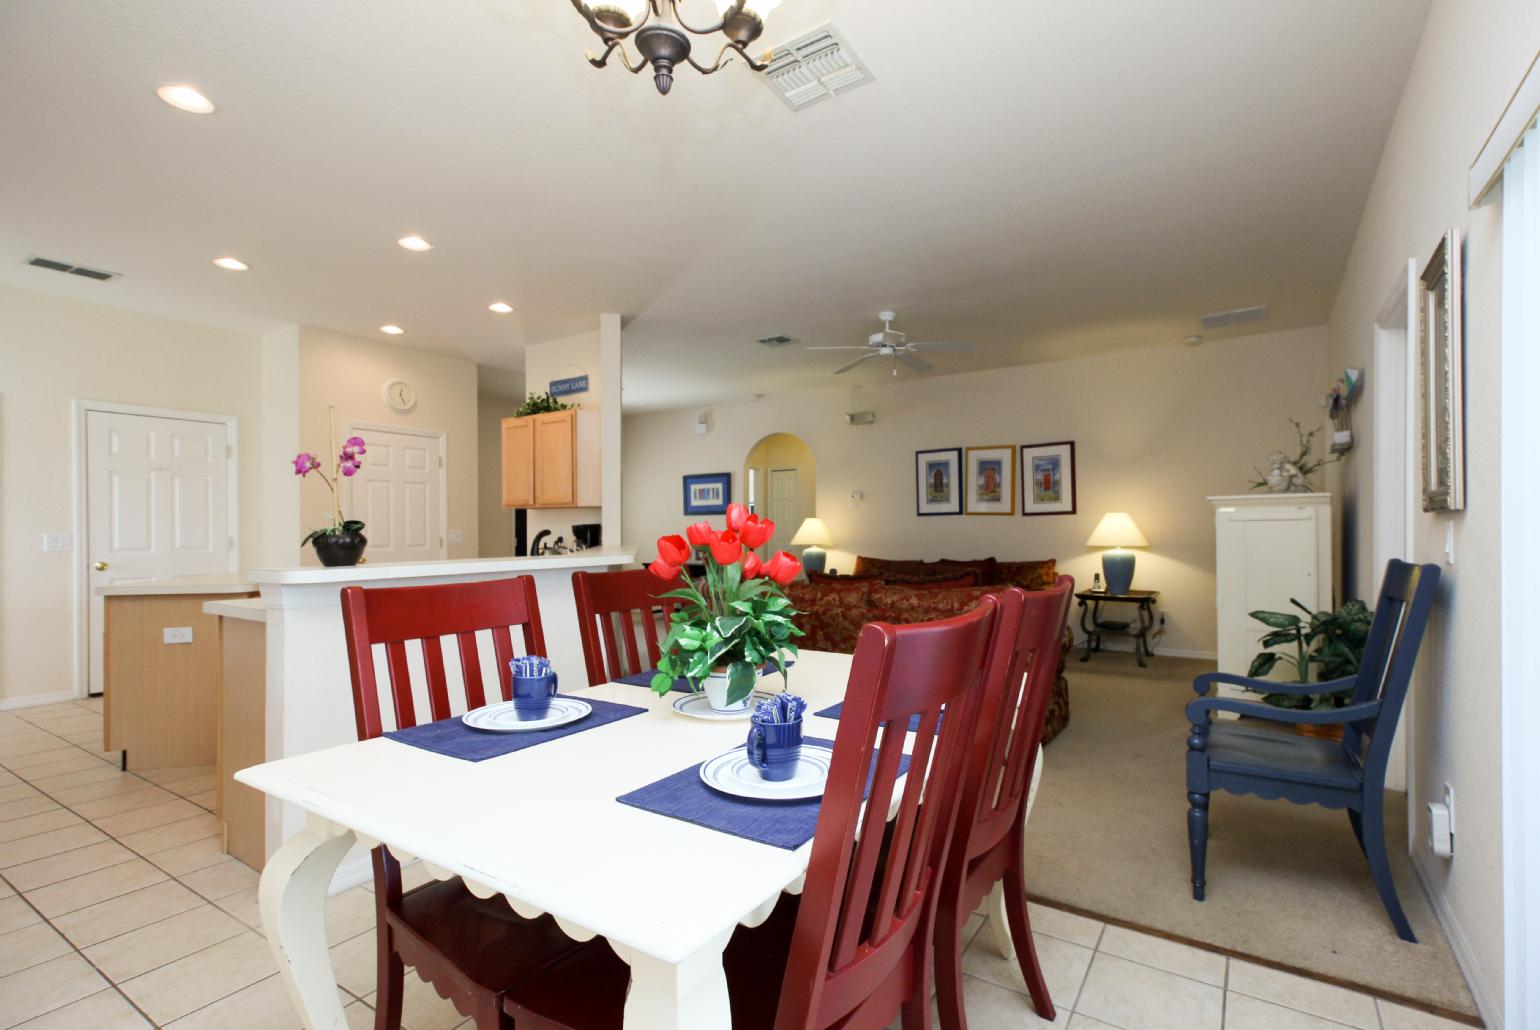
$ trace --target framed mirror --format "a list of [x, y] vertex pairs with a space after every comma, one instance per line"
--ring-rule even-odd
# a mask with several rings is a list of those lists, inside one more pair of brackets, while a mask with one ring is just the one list
[[1423, 511], [1458, 511], [1464, 509], [1463, 361], [1460, 233], [1454, 228], [1444, 235], [1420, 276], [1417, 333], [1420, 389], [1421, 485]]

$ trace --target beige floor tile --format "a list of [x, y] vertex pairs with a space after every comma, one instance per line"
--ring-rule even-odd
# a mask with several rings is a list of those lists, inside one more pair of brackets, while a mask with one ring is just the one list
[[18, 785], [25, 785], [23, 780], [6, 770], [0, 767], [0, 788], [7, 787], [12, 787]]
[[142, 782], [119, 770], [116, 765], [98, 760], [91, 766], [74, 771], [56, 774], [40, 778], [26, 777], [32, 784], [39, 789], [56, 796], [56, 792], [62, 789], [86, 784], [118, 779], [135, 779], [136, 786], [142, 786]]
[[287, 1030], [291, 1027], [298, 1027], [300, 1020], [280, 976], [275, 974], [193, 1012], [168, 1025], [175, 1030]]
[[376, 933], [372, 929], [331, 948], [332, 963], [338, 984], [355, 996], [364, 997], [376, 989]]
[[223, 861], [178, 877], [182, 883], [210, 900], [221, 898], [258, 885], [259, 876], [256, 872], [236, 859], [228, 857]]
[[215, 773], [211, 770], [182, 779], [173, 780], [164, 782], [162, 786], [167, 790], [184, 797], [209, 791], [216, 787]]
[[27, 756], [47, 752], [60, 750], [60, 739], [41, 730], [32, 729], [27, 731], [9, 735], [0, 743], [0, 760], [7, 768], [14, 769], [19, 767], [16, 763], [24, 761]]
[[18, 1030], [118, 1030], [135, 1030], [152, 1026], [115, 989], [106, 989], [19, 1025]]
[[124, 981], [248, 931], [242, 923], [216, 907], [205, 904], [110, 939], [84, 950], [86, 957], [115, 982]]
[[1072, 1014], [1067, 1025], [1069, 1030], [1121, 1030], [1111, 1025], [1079, 1013]]
[[1377, 1003], [1383, 1030], [1463, 1030], [1467, 1025], [1379, 999]]
[[16, 893], [5, 879], [0, 878], [0, 899], [14, 897]]
[[220, 834], [220, 824], [217, 818], [205, 811], [200, 810], [198, 814], [154, 827], [132, 833], [122, 834], [118, 838], [124, 845], [141, 854], [152, 856], [169, 849]]
[[402, 1014], [403, 1030], [453, 1030], [465, 1022], [466, 1017], [458, 1012], [452, 1002], [442, 997], [429, 985], [409, 969], [405, 972]]
[[79, 699], [74, 702], [77, 706], [100, 714], [104, 712], [104, 698], [100, 697], [88, 697]]
[[29, 798], [44, 796], [32, 786], [23, 782], [18, 782], [7, 786], [0, 786], [0, 804], [6, 804]]
[[136, 770], [139, 775], [150, 782], [161, 785], [187, 779], [198, 775], [211, 774], [214, 770], [212, 766], [188, 766], [184, 767], [172, 767], [156, 769]]
[[82, 824], [82, 820], [72, 812], [62, 807], [57, 807], [52, 810], [7, 821], [0, 824], [0, 843], [9, 842], [74, 825]]
[[1228, 988], [1232, 992], [1302, 1011], [1354, 1027], [1375, 1028], [1380, 1024], [1373, 997], [1303, 977], [1270, 969], [1238, 959], [1231, 961]]
[[[177, 876], [197, 870], [222, 861], [226, 856], [222, 849], [220, 837], [217, 832], [184, 844], [165, 849], [148, 852], [149, 860], [172, 875]], [[173, 828], [179, 824], [170, 824]]]
[[1341, 1030], [1344, 1025], [1296, 1010], [1232, 992], [1226, 995], [1225, 1030]]
[[1099, 951], [1221, 987], [1225, 985], [1226, 959], [1223, 955], [1115, 926], [1108, 926], [1101, 939]]
[[8, 868], [3, 875], [18, 889], [25, 892], [131, 860], [136, 856], [132, 852], [115, 841], [103, 840], [102, 842]]
[[26, 770], [81, 756], [80, 749], [55, 737], [52, 742], [54, 746], [46, 749], [31, 751], [5, 759], [4, 764], [10, 771], [26, 775]]
[[45, 922], [39, 921], [0, 935], [0, 976], [7, 975], [68, 953], [73, 950], [67, 941]]
[[375, 1017], [374, 1009], [362, 1001], [356, 1001], [344, 1007], [344, 1013], [349, 1030], [373, 1030]]
[[249, 927], [261, 931], [262, 925], [258, 897], [258, 888], [252, 887], [234, 894], [217, 899], [214, 903]]
[[167, 879], [167, 873], [139, 857], [129, 861], [46, 886], [27, 893], [26, 897], [47, 918], [54, 919], [67, 913], [143, 889]]
[[14, 895], [0, 900], [0, 933], [7, 933], [43, 921], [33, 907], [20, 897]]
[[158, 1023], [169, 1023], [274, 974], [276, 969], [266, 941], [259, 934], [244, 932], [239, 935], [126, 981], [119, 986], [142, 1010]]
[[203, 899], [177, 882], [168, 880], [140, 890], [66, 914], [53, 921], [56, 928], [81, 949], [202, 904]]
[[198, 794], [188, 795], [188, 800], [211, 812], [216, 810], [218, 802], [218, 792], [212, 789]]
[[82, 823], [11, 841], [0, 843], [0, 870], [101, 842], [108, 839], [104, 833], [89, 824]]
[[120, 839], [129, 834], [194, 816], [207, 814], [196, 806], [180, 798], [173, 799], [115, 815], [93, 820], [100, 829]]
[[34, 792], [31, 796], [0, 802], [0, 823], [35, 815], [61, 808], [58, 803], [44, 795]]
[[1033, 931], [1086, 947], [1096, 948], [1105, 925], [1099, 921], [1051, 907], [1028, 902], [1029, 918]]
[[132, 774], [109, 770], [109, 774], [81, 784], [47, 788], [49, 795], [61, 803], [70, 806], [96, 799], [137, 792], [155, 786]]
[[93, 800], [70, 802], [71, 809], [82, 817], [93, 821], [176, 799], [174, 795], [164, 789], [146, 784], [141, 789], [120, 792]]
[[[1073, 1007], [1094, 954], [1090, 949], [1035, 932], [1034, 938], [1040, 966], [1056, 1007], [1069, 1009]], [[1002, 958], [996, 949], [992, 934], [987, 928], [978, 933], [964, 952], [963, 972], [1018, 992], [1026, 992], [1026, 984], [1016, 960]]]
[[1128, 1030], [1219, 1030], [1222, 1021], [1223, 989], [1100, 952], [1093, 961], [1074, 1010]]
[[93, 771], [100, 767], [113, 768], [100, 758], [77, 749], [73, 749], [74, 755], [27, 769], [17, 771], [22, 778], [36, 785], [65, 774]]
[[0, 1026], [11, 1027], [100, 991], [109, 985], [81, 956], [72, 952], [0, 979]]
[[1052, 1022], [1041, 1019], [1036, 1013], [1029, 997], [977, 978], [969, 976], [964, 978], [964, 1005], [970, 1030], [1038, 1030], [1042, 1028], [1066, 1028], [1071, 1018], [1071, 1010], [1068, 1004], [1057, 1006], [1056, 1019]]
[[333, 946], [375, 927], [376, 923], [375, 898], [373, 893], [359, 886], [330, 897], [327, 901], [326, 921], [328, 945]]

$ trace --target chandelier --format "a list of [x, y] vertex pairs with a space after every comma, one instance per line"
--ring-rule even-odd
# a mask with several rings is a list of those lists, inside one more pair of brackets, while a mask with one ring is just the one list
[[[781, 0], [713, 0], [721, 18], [717, 24], [699, 27], [688, 24], [679, 13], [680, 0], [572, 0], [573, 4], [605, 46], [602, 54], [587, 51], [588, 62], [601, 69], [618, 50], [622, 64], [634, 75], [651, 66], [656, 87], [662, 95], [670, 92], [675, 67], [686, 62], [702, 74], [711, 74], [730, 62], [733, 53], [741, 55], [753, 71], [764, 71], [771, 56], [767, 49], [761, 62], [748, 55], [747, 47], [762, 35], [766, 18]], [[711, 36], [719, 32], [727, 38], [712, 64], [703, 64], [692, 55], [691, 36]], [[625, 42], [632, 39], [640, 57], [634, 64]]]

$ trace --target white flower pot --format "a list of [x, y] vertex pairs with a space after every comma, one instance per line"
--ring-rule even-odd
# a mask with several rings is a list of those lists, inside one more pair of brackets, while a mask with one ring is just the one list
[[726, 670], [710, 673], [704, 682], [704, 689], [710, 706], [714, 711], [726, 713], [746, 711], [752, 700], [752, 691], [737, 704], [727, 704], [729, 678]]

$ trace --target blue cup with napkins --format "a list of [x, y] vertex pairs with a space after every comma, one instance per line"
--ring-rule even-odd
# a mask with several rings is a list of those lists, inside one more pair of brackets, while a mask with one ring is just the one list
[[759, 771], [762, 778], [768, 781], [786, 781], [794, 776], [799, 762], [806, 702], [796, 695], [783, 694], [757, 702], [751, 718], [751, 726], [746, 739], [747, 758]]
[[510, 662], [512, 677], [512, 699], [516, 715], [520, 721], [531, 721], [545, 718], [549, 713], [551, 699], [557, 693], [558, 676], [546, 657], [532, 655], [513, 658]]

